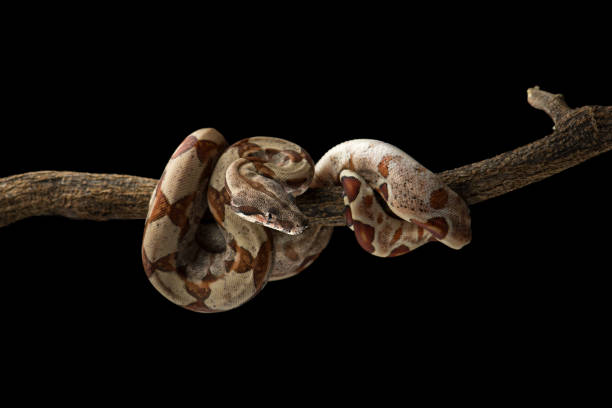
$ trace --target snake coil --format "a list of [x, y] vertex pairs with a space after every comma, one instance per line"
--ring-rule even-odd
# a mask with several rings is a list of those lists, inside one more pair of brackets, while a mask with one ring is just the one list
[[[347, 226], [353, 230], [360, 247], [377, 256], [386, 257], [404, 254], [430, 241], [438, 241], [457, 250], [471, 241], [469, 210], [465, 202], [436, 176], [398, 148], [378, 140], [361, 139], [345, 142], [329, 150], [315, 165], [307, 152], [299, 146], [287, 140], [269, 137], [254, 137], [242, 140], [230, 146], [218, 131], [208, 128], [191, 133], [177, 148], [167, 164], [151, 197], [143, 235], [142, 256], [145, 271], [152, 285], [169, 300], [190, 310], [201, 312], [218, 312], [236, 308], [260, 292], [267, 282], [294, 276], [310, 265], [328, 244], [333, 228], [318, 226], [308, 228], [308, 221], [295, 204], [295, 197], [312, 188], [335, 184], [343, 187]], [[216, 222], [205, 216], [208, 208]]]

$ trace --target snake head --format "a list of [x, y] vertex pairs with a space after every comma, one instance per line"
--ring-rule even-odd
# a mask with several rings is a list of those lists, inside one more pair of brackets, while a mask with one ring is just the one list
[[252, 197], [246, 200], [239, 195], [231, 199], [230, 206], [235, 214], [248, 221], [256, 223], [282, 232], [291, 235], [297, 235], [303, 233], [308, 226], [308, 218], [303, 214], [292, 200], [284, 200], [280, 199], [272, 200], [271, 197], [258, 197], [261, 199], [255, 201], [257, 205], [255, 206], [244, 201], [251, 201]]
[[230, 165], [226, 174], [226, 189], [230, 197], [229, 205], [235, 214], [246, 220], [292, 235], [301, 234], [308, 226], [308, 219], [299, 209], [295, 203], [291, 188], [281, 181], [272, 178], [273, 174], [262, 174], [261, 168], [257, 169], [253, 162], [243, 159], [239, 159]]

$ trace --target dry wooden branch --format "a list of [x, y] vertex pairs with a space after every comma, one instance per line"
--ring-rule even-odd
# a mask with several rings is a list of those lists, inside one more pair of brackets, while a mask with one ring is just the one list
[[[506, 193], [543, 179], [612, 149], [612, 106], [587, 106], [571, 110], [565, 103], [561, 95], [554, 95], [536, 88], [528, 89], [528, 102], [534, 107], [544, 111], [553, 119], [555, 126], [553, 133], [532, 143], [479, 162], [439, 173], [439, 177], [470, 204], [474, 204]], [[98, 220], [121, 219], [145, 219], [149, 198], [157, 180], [138, 176], [49, 171], [40, 171], [11, 176], [0, 179], [0, 227], [31, 216], [48, 215], [58, 215], [79, 219]], [[343, 205], [340, 186], [327, 189], [310, 190], [297, 199], [298, 206], [310, 219], [312, 224], [322, 224], [332, 226], [344, 226]]]
[[612, 106], [585, 106], [574, 110], [568, 107], [560, 94], [554, 95], [535, 87], [527, 90], [528, 100], [531, 106], [544, 111], [553, 119], [555, 126], [552, 134], [526, 145], [482, 161], [439, 173], [439, 177], [470, 204], [474, 204], [509, 192], [551, 176], [575, 165], [612, 149]]

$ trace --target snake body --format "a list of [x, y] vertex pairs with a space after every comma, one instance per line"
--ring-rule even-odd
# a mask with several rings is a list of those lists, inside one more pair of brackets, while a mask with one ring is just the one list
[[[343, 186], [346, 220], [363, 249], [375, 255], [385, 257], [404, 254], [427, 242], [439, 241], [453, 248], [460, 248], [471, 240], [469, 209], [465, 202], [436, 176], [398, 148], [377, 140], [359, 139], [343, 143], [329, 150], [315, 166], [308, 153], [299, 146], [286, 140], [269, 137], [251, 137], [229, 146], [221, 134], [213, 129], [201, 129], [188, 136], [174, 152], [152, 195], [144, 231], [142, 251], [143, 266], [150, 281], [166, 298], [190, 310], [201, 312], [215, 312], [233, 309], [255, 296], [269, 280], [279, 280], [295, 275], [310, 265], [327, 245], [333, 229], [319, 226], [308, 228], [308, 221], [295, 204], [294, 198], [308, 189], [334, 184]], [[216, 223], [205, 217], [208, 207]]]
[[[222, 135], [213, 129], [202, 129], [188, 136], [175, 151], [164, 171], [152, 196], [144, 232], [142, 254], [145, 270], [152, 284], [167, 298], [177, 304], [197, 312], [214, 312], [232, 309], [249, 300], [261, 290], [268, 280], [282, 279], [296, 274], [312, 263], [327, 244], [331, 235], [331, 228], [307, 228], [307, 219], [296, 206], [293, 198], [307, 189], [313, 177], [314, 164], [308, 153], [298, 146], [285, 140], [267, 137], [256, 137], [242, 140], [229, 147]], [[203, 222], [207, 208], [211, 211], [218, 225]]]
[[[471, 234], [469, 210], [466, 203], [434, 174], [397, 147], [381, 141], [369, 139], [357, 139], [342, 143], [332, 148], [317, 162], [314, 179], [311, 188], [340, 183], [344, 188], [345, 214], [347, 225], [354, 230], [356, 238], [361, 247], [372, 254], [383, 257], [402, 255], [430, 241], [438, 241], [457, 250], [471, 241]], [[374, 191], [382, 198], [380, 203]]]

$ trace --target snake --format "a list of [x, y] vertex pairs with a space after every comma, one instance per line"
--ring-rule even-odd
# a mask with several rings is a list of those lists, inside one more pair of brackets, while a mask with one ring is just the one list
[[333, 227], [308, 226], [308, 220], [296, 205], [295, 198], [309, 189], [341, 184], [343, 189], [344, 213], [347, 226], [353, 230], [358, 244], [369, 253], [381, 257], [392, 257], [405, 254], [428, 242], [437, 241], [455, 249], [461, 248], [472, 240], [468, 205], [434, 174], [397, 147], [381, 141], [370, 139], [355, 139], [332, 147], [315, 165], [309, 154], [299, 146], [284, 139], [262, 136], [247, 138], [230, 145], [219, 132], [210, 127], [192, 132], [176, 149], [165, 168], [151, 196], [143, 237], [142, 260], [146, 274], [153, 286], [170, 301], [192, 311], [207, 313], [232, 310], [256, 296], [268, 282], [295, 276], [313, 263], [330, 241]]
[[333, 228], [317, 226], [308, 229], [308, 220], [295, 205], [295, 198], [308, 188], [314, 175], [314, 163], [309, 154], [298, 145], [283, 139], [261, 136], [244, 139], [229, 146], [224, 137], [214, 128], [199, 129], [187, 136], [174, 152], [164, 170], [151, 196], [143, 234], [142, 259], [146, 274], [153, 285], [162, 295], [174, 303], [192, 311], [207, 313], [224, 311], [236, 308], [252, 298], [270, 281], [283, 279], [298, 274], [312, 263], [329, 242]]
[[316, 165], [314, 179], [310, 188], [319, 188], [330, 185], [343, 185], [345, 208], [344, 212], [346, 223], [354, 232], [357, 241], [364, 250], [378, 257], [392, 257], [405, 254], [428, 242], [438, 241], [454, 249], [460, 249], [471, 241], [471, 220], [468, 207], [464, 200], [444, 183], [439, 177], [396, 146], [375, 139], [355, 139], [337, 145], [326, 152]]

